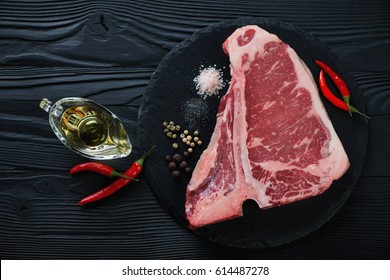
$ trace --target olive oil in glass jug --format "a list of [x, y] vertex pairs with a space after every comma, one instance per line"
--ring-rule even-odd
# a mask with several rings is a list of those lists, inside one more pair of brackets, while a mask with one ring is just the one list
[[64, 98], [58, 101], [53, 105], [51, 101], [45, 98], [40, 102], [40, 107], [49, 113], [49, 121], [51, 128], [64, 145], [73, 151], [85, 157], [98, 160], [105, 160], [126, 157], [132, 152], [132, 146], [123, 125], [117, 116], [104, 107], [88, 99], [73, 97], [68, 98]]

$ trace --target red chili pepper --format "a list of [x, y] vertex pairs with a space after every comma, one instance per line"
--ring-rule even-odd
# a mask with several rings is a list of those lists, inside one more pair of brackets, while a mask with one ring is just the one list
[[113, 177], [121, 177], [129, 179], [133, 179], [129, 177], [124, 175], [123, 175], [118, 172], [113, 168], [112, 167], [102, 163], [94, 162], [87, 162], [76, 165], [68, 173], [72, 174], [84, 171], [90, 171], [98, 173], [106, 176]]
[[143, 168], [143, 164], [145, 160], [151, 153], [155, 146], [153, 146], [143, 157], [134, 162], [130, 168], [124, 173], [124, 175], [130, 177], [129, 179], [125, 178], [120, 178], [108, 186], [102, 189], [97, 192], [90, 195], [78, 202], [78, 205], [82, 205], [96, 201], [100, 200], [109, 196], [129, 183], [141, 172]]
[[359, 111], [354, 107], [351, 104], [348, 108], [348, 106], [345, 102], [334, 95], [327, 85], [325, 80], [324, 71], [322, 70], [321, 69], [319, 77], [319, 81], [320, 87], [326, 99], [332, 103], [332, 104], [341, 109], [348, 112], [349, 111], [351, 112], [360, 114], [368, 118], [370, 118]]
[[350, 114], [351, 116], [352, 109], [350, 103], [350, 93], [349, 89], [343, 79], [325, 63], [318, 60], [315, 60], [316, 63], [327, 73], [334, 83], [340, 92], [347, 106], [347, 110]]

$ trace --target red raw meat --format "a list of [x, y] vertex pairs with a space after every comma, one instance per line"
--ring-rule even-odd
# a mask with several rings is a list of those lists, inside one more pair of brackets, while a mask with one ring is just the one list
[[223, 44], [224, 51], [229, 55], [232, 80], [228, 92], [220, 101], [216, 125], [208, 147], [202, 154], [194, 170], [191, 180], [187, 186], [186, 201], [186, 215], [191, 227], [195, 228], [233, 218], [242, 216], [242, 203], [250, 198], [257, 202], [260, 208], [266, 208], [282, 205], [321, 194], [330, 187], [333, 181], [341, 177], [349, 167], [349, 160], [325, 110], [319, 96], [317, 87], [309, 70], [293, 49], [283, 42], [276, 36], [256, 26], [246, 26], [236, 30]]

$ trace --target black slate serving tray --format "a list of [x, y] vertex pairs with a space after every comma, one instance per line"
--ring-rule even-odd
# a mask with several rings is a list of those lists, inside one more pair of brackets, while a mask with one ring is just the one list
[[[139, 145], [141, 150], [146, 150], [153, 145], [158, 145], [155, 152], [145, 165], [145, 176], [156, 196], [164, 207], [181, 225], [188, 228], [184, 210], [186, 186], [190, 177], [184, 177], [179, 182], [171, 178], [164, 156], [173, 153], [171, 142], [162, 132], [162, 121], [171, 120], [185, 127], [191, 126], [183, 116], [184, 105], [189, 99], [198, 98], [193, 80], [201, 66], [215, 66], [223, 71], [225, 82], [230, 80], [228, 57], [223, 52], [221, 45], [236, 28], [246, 25], [255, 24], [278, 36], [295, 50], [311, 71], [314, 77], [318, 77], [319, 69], [313, 60], [317, 59], [324, 61], [343, 77], [351, 91], [351, 103], [363, 113], [364, 105], [358, 88], [351, 75], [333, 51], [313, 36], [286, 22], [271, 18], [241, 18], [234, 20], [224, 21], [200, 30], [174, 48], [160, 64], [151, 79], [144, 96], [144, 101], [139, 111], [138, 126]], [[349, 197], [360, 175], [366, 152], [368, 133], [368, 121], [364, 117], [356, 115], [349, 117], [347, 113], [336, 108], [326, 100], [322, 99], [325, 107], [350, 159], [351, 166], [344, 176], [332, 184], [331, 188], [321, 195], [305, 200], [262, 211], [255, 203], [249, 201], [244, 204], [244, 217], [223, 222], [197, 229], [195, 233], [209, 240], [233, 247], [250, 248], [260, 248], [277, 246], [303, 237], [319, 228], [335, 214]], [[205, 100], [210, 111], [207, 120], [198, 125], [204, 145], [202, 149], [197, 148], [188, 163], [194, 167], [203, 149], [206, 148], [214, 128], [220, 97], [210, 97]], [[220, 96], [226, 93], [228, 85], [220, 92]], [[331, 88], [336, 91], [328, 80]]]

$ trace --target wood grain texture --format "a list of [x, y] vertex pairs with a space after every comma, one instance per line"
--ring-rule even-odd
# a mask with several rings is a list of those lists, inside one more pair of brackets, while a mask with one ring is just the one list
[[[124, 1], [17, 1], [0, 1], [0, 155], [2, 162], [0, 169], [0, 258], [8, 259], [390, 259], [390, 129], [390, 4], [386, 1], [301, 1], [297, 0], [275, 1], [206, 1], [202, 0], [188, 1]], [[366, 109], [371, 118], [369, 124], [369, 144], [363, 173], [349, 200], [337, 214], [319, 230], [300, 240], [278, 247], [259, 250], [246, 250], [223, 247], [200, 238], [179, 226], [159, 204], [145, 181], [135, 182], [101, 203], [82, 208], [75, 205], [79, 199], [109, 183], [109, 179], [92, 174], [68, 175], [69, 167], [85, 160], [64, 147], [50, 130], [46, 113], [37, 106], [44, 96], [54, 100], [69, 96], [88, 97], [106, 106], [121, 118], [135, 147], [131, 157], [108, 162], [119, 170], [124, 170], [138, 157], [136, 121], [143, 94], [150, 78], [158, 64], [173, 47], [196, 31], [213, 23], [242, 16], [274, 17], [290, 22], [311, 33], [332, 47], [356, 80], [366, 103]]]

